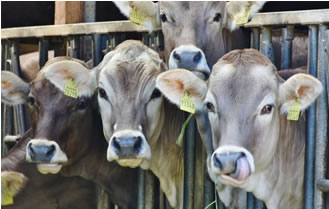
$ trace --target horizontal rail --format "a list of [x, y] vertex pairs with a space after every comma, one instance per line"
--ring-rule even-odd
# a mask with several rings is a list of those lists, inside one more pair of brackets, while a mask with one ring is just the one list
[[1, 32], [1, 39], [23, 38], [32, 37], [62, 36], [79, 35], [99, 34], [103, 34], [117, 32], [148, 32], [144, 26], [139, 25], [132, 23], [128, 20], [124, 21], [115, 21], [105, 22], [85, 23], [71, 24], [53, 25], [39, 26], [25, 27], [2, 29]]
[[329, 9], [320, 9], [318, 10], [309, 10], [297, 11], [279, 12], [263, 13], [259, 13], [254, 16], [250, 22], [244, 25], [246, 27], [259, 27], [263, 26], [284, 25], [309, 25], [316, 24], [329, 23]]

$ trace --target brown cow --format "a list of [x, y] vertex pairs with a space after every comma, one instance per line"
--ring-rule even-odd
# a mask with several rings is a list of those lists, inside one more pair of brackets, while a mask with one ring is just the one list
[[[107, 162], [105, 157], [106, 149], [106, 142], [102, 133], [101, 119], [94, 103], [94, 93], [96, 93], [96, 80], [93, 74], [82, 64], [78, 61], [74, 59], [59, 57], [49, 61], [43, 69], [39, 72], [37, 77], [29, 84], [25, 83], [12, 73], [6, 72], [2, 72], [2, 100], [11, 104], [17, 104], [27, 101], [32, 111], [32, 129], [30, 137], [16, 145], [16, 149], [20, 159], [22, 160], [22, 153], [28, 162], [36, 163], [38, 170], [42, 173], [59, 173], [66, 176], [80, 176], [86, 179], [94, 181], [103, 187], [109, 193], [111, 200], [121, 208], [135, 208], [137, 197], [137, 171], [133, 169], [124, 168], [114, 163]], [[73, 78], [77, 98], [73, 98], [63, 94], [66, 84]], [[6, 170], [14, 170], [15, 164], [13, 167]], [[18, 157], [13, 154], [13, 158]], [[20, 149], [24, 148], [24, 152]]]
[[190, 93], [192, 99], [200, 110], [207, 109], [211, 127], [206, 127], [212, 136], [212, 143], [216, 150], [208, 159], [208, 171], [213, 181], [217, 184], [223, 183], [244, 189], [254, 193], [256, 197], [264, 201], [268, 209], [282, 208], [283, 209], [302, 208], [303, 198], [304, 164], [305, 132], [305, 115], [296, 114], [300, 117], [298, 121], [287, 120], [287, 113], [291, 111], [292, 105], [299, 106], [301, 112], [305, 110], [319, 95], [323, 88], [320, 82], [312, 76], [304, 74], [296, 74], [285, 81], [278, 76], [276, 69], [267, 57], [252, 48], [243, 50], [235, 50], [222, 57], [214, 66], [209, 81], [208, 90], [204, 91], [206, 83], [198, 78], [190, 72], [183, 70], [177, 70], [164, 73], [157, 79], [157, 87], [177, 105], [186, 91]]
[[219, 58], [232, 49], [249, 47], [249, 37], [248, 32], [239, 30], [235, 32], [231, 32], [239, 28], [239, 23], [245, 23], [256, 13], [261, 9], [265, 2], [223, 2], [187, 2], [163, 1], [156, 3], [131, 1], [133, 2], [114, 2], [123, 14], [134, 22], [144, 25], [150, 32], [161, 26], [164, 37], [166, 59], [170, 69], [179, 68], [189, 69], [204, 79], [208, 79], [210, 72], [210, 68]]

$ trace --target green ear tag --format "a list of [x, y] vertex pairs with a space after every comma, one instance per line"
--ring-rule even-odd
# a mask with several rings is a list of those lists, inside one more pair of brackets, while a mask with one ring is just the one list
[[130, 14], [130, 20], [134, 23], [141, 25], [145, 24], [144, 23], [145, 17], [146, 15], [142, 12], [136, 9], [136, 7], [134, 6], [131, 11]]
[[249, 19], [249, 7], [246, 7], [245, 11], [243, 12], [238, 13], [236, 16], [236, 24], [238, 25], [242, 25], [247, 23]]
[[11, 192], [7, 190], [5, 191], [1, 191], [4, 193], [3, 196], [2, 202], [1, 205], [6, 206], [6, 205], [10, 205], [14, 204], [13, 196]]
[[295, 103], [290, 106], [289, 111], [287, 115], [287, 120], [289, 120], [298, 121], [300, 113], [300, 102], [298, 97], [295, 101]]
[[194, 114], [190, 114], [188, 118], [187, 118], [182, 126], [180, 133], [176, 141], [176, 144], [180, 146], [182, 146], [182, 144], [186, 128], [189, 122], [193, 115]]
[[180, 109], [187, 112], [194, 114], [195, 112], [195, 105], [190, 96], [188, 92], [185, 92], [183, 97], [180, 102]]
[[78, 96], [78, 88], [76, 84], [72, 78], [65, 84], [64, 89], [64, 95], [74, 98], [77, 98]]

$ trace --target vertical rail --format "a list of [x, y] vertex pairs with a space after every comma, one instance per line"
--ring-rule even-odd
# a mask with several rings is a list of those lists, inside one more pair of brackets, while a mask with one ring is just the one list
[[248, 192], [247, 195], [247, 209], [254, 209], [255, 207], [255, 202], [256, 200], [253, 194], [254, 193]]
[[[318, 52], [318, 66], [317, 77], [321, 82], [323, 84], [324, 90], [321, 94], [317, 100], [316, 105], [316, 140], [315, 151], [316, 149], [315, 156], [315, 174], [314, 172], [315, 181], [322, 179], [326, 177], [326, 162], [325, 155], [326, 157], [327, 139], [328, 135], [327, 131], [328, 125], [328, 95], [326, 91], [326, 72], [328, 69], [328, 59], [326, 55], [325, 49], [326, 43], [326, 31], [328, 27], [324, 25], [319, 25]], [[314, 209], [322, 209], [324, 205], [323, 192], [316, 187], [314, 189]]]
[[195, 152], [194, 154], [195, 146], [195, 137], [196, 131], [195, 133], [196, 122], [194, 118], [192, 118], [187, 127], [187, 132], [186, 136], [184, 140], [184, 193], [184, 204], [183, 208], [186, 209], [192, 209], [193, 207], [193, 203], [194, 197], [193, 198], [194, 177], [194, 166]]
[[144, 190], [145, 180], [144, 175], [145, 171], [140, 168], [139, 167], [138, 176], [138, 196], [137, 205], [137, 209], [144, 209]]
[[[304, 194], [304, 209], [313, 209], [314, 195], [314, 161], [315, 155], [314, 157], [315, 149], [315, 114], [316, 108], [314, 103], [309, 108], [306, 113], [307, 121], [306, 139], [305, 150], [305, 171]], [[308, 66], [309, 74], [316, 77], [318, 52], [317, 48], [318, 44], [318, 25], [309, 25], [309, 39], [308, 62]]]
[[294, 25], [289, 25], [282, 29], [282, 41], [281, 60], [281, 70], [291, 68], [292, 62], [292, 41], [294, 37]]
[[154, 207], [155, 201], [154, 203], [155, 198], [154, 185], [155, 181], [154, 176], [151, 171], [146, 171], [145, 174], [145, 195], [144, 199], [145, 209], [152, 209], [156, 208]]
[[252, 45], [251, 43], [252, 48], [257, 49], [255, 50], [259, 50], [260, 44], [260, 32], [259, 28], [252, 28], [252, 39], [251, 41]]
[[67, 56], [72, 57], [79, 59], [80, 59], [80, 37], [72, 36], [70, 37], [68, 37], [67, 44]]
[[39, 65], [40, 69], [39, 70], [44, 66], [48, 59], [48, 41], [46, 39], [42, 38], [39, 41]]
[[99, 34], [95, 34], [91, 37], [93, 37], [93, 60], [94, 66], [96, 66], [100, 63], [102, 59], [101, 42], [101, 35]]
[[265, 55], [274, 63], [273, 49], [272, 42], [272, 31], [270, 27], [262, 27], [261, 30], [262, 35], [261, 48], [261, 52]]

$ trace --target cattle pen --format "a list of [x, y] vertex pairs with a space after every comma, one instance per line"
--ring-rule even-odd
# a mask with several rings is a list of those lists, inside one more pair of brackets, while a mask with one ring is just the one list
[[[308, 73], [318, 78], [324, 86], [324, 91], [316, 102], [307, 111], [307, 121], [305, 157], [304, 209], [329, 209], [329, 201], [328, 134], [329, 56], [329, 9], [315, 10], [263, 13], [255, 15], [251, 21], [243, 26], [251, 30], [251, 47], [257, 49], [270, 58], [273, 63], [276, 58], [273, 53], [272, 36], [272, 30], [280, 31], [282, 40], [281, 55], [281, 70], [291, 68], [292, 58], [292, 45], [294, 37], [294, 31], [308, 31]], [[2, 45], [1, 62], [2, 70], [11, 71], [21, 76], [19, 44], [27, 40], [39, 44], [39, 65], [41, 69], [48, 59], [48, 50], [55, 50], [55, 56], [67, 56], [84, 59], [87, 57], [86, 50], [91, 49], [92, 66], [99, 64], [104, 54], [114, 49], [118, 44], [127, 39], [127, 34], [136, 33], [134, 37], [153, 49], [159, 52], [163, 51], [164, 43], [162, 34], [160, 29], [150, 34], [144, 27], [126, 21], [104, 22], [26, 27], [6, 29], [1, 29], [1, 41]], [[192, 209], [195, 201], [202, 201], [205, 208], [224, 208], [218, 200], [216, 204], [209, 205], [216, 199], [214, 185], [206, 175], [205, 150], [198, 149], [203, 146], [201, 142], [193, 139], [197, 133], [195, 121], [189, 123], [184, 142], [185, 153], [184, 158], [184, 209]], [[139, 185], [137, 209], [170, 208], [163, 193], [159, 190], [159, 183], [153, 174], [149, 171], [139, 170]], [[10, 107], [2, 104], [2, 157], [7, 151], [3, 139], [5, 135], [23, 134], [28, 130], [29, 124], [24, 105]], [[264, 208], [262, 202], [255, 199], [252, 194], [248, 193], [247, 202], [248, 209]], [[105, 192], [99, 192], [100, 199], [99, 208], [115, 208], [113, 204], [107, 203]], [[200, 178], [204, 180], [202, 188], [197, 188], [196, 178]], [[196, 152], [203, 153], [204, 159], [195, 159]]]

